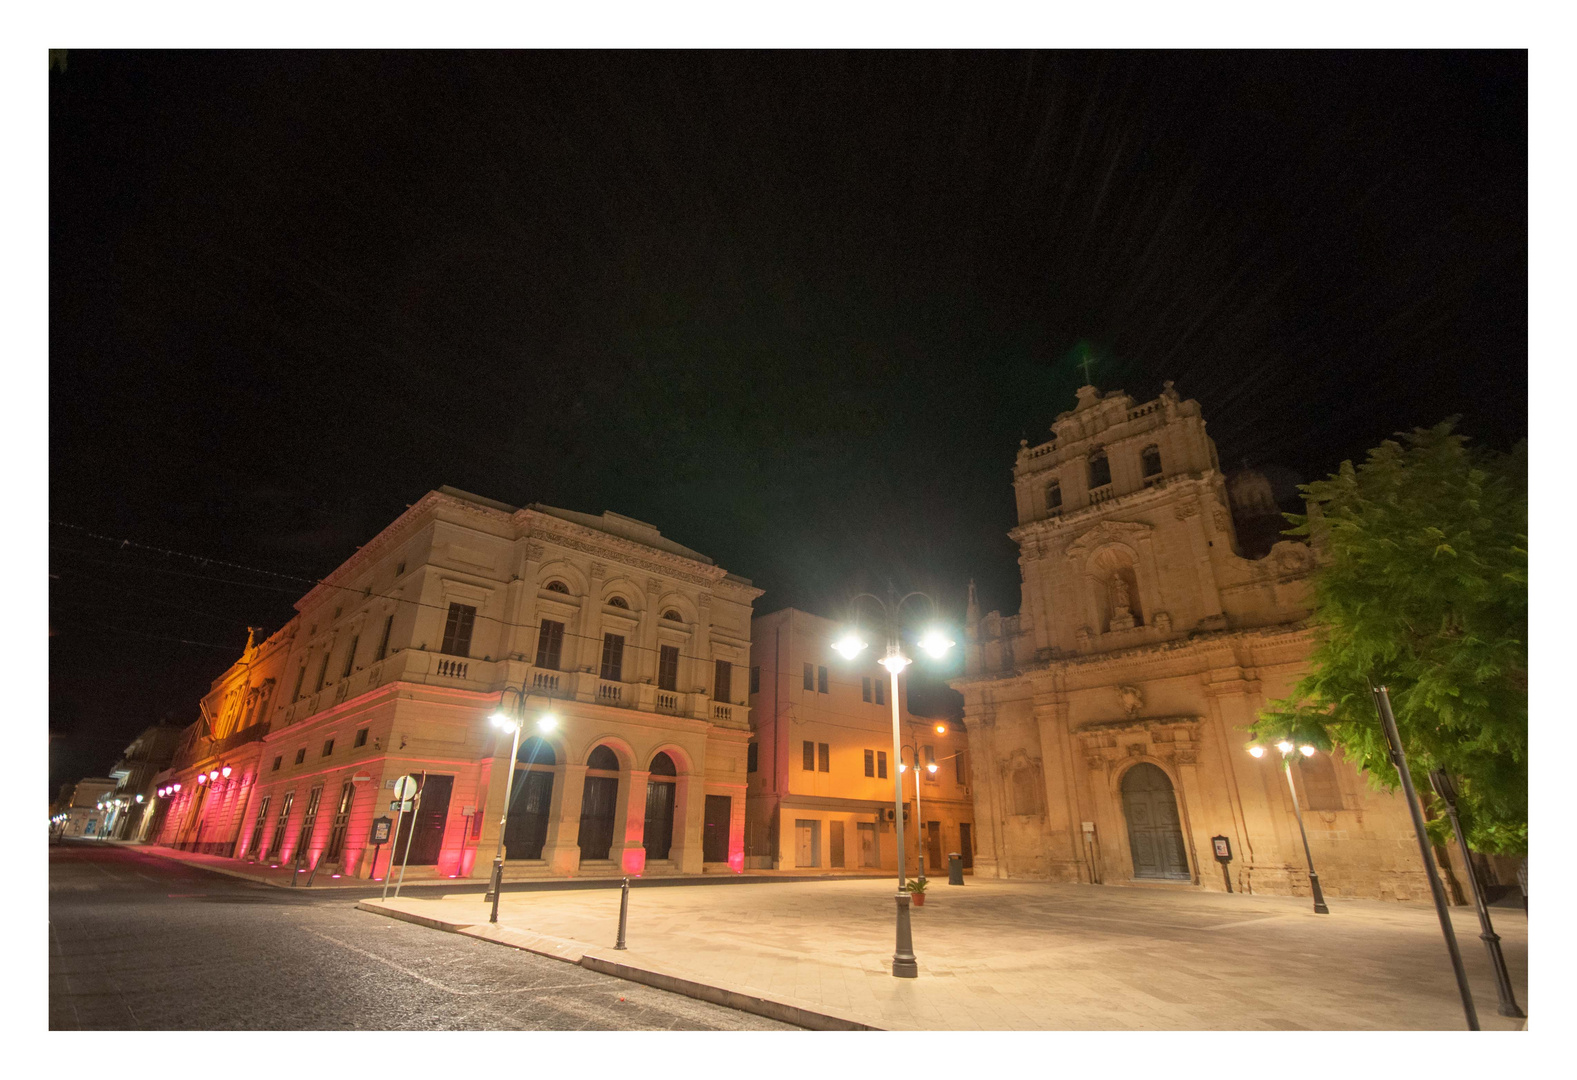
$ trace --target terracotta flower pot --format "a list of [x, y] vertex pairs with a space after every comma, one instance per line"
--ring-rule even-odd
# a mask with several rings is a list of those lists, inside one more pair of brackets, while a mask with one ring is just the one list
[[924, 906], [925, 900], [925, 893], [914, 892], [910, 893], [912, 905], [916, 907]]

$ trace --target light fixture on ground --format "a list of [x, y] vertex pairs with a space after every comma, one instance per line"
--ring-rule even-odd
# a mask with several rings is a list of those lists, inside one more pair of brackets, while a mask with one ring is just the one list
[[[1298, 797], [1291, 773], [1291, 753], [1296, 749], [1306, 757], [1311, 757], [1317, 750], [1314, 746], [1306, 744], [1296, 747], [1284, 739], [1275, 744], [1281, 755], [1288, 786], [1300, 832], [1310, 879], [1314, 912], [1322, 914], [1329, 914], [1312, 860]], [[1252, 756], [1259, 758], [1264, 755], [1264, 747], [1254, 743], [1247, 748]]]
[[[891, 972], [895, 977], [914, 978], [918, 975], [917, 961], [913, 949], [910, 915], [910, 897], [905, 876], [905, 862], [902, 795], [902, 737], [901, 733], [899, 677], [912, 662], [902, 651], [899, 638], [898, 619], [906, 602], [916, 597], [923, 598], [935, 613], [936, 603], [923, 592], [911, 592], [899, 600], [890, 590], [888, 602], [870, 593], [861, 594], [852, 600], [854, 622], [858, 621], [859, 605], [862, 600], [873, 600], [882, 611], [882, 626], [887, 638], [886, 654], [878, 661], [889, 673], [892, 712], [893, 758], [897, 767], [894, 772], [894, 815], [898, 879], [896, 902], [896, 942]], [[865, 636], [852, 626], [833, 643], [832, 648], [847, 660], [853, 660], [869, 646]], [[923, 651], [934, 658], [944, 656], [954, 643], [943, 631], [933, 625], [918, 642]]]
[[[499, 708], [489, 718], [494, 727], [512, 732], [512, 742], [495, 858], [488, 892], [483, 899], [491, 901], [490, 922], [497, 923], [502, 880], [504, 852], [504, 837], [514, 792], [513, 775], [519, 751], [520, 734], [526, 718], [527, 701], [533, 694], [551, 699], [550, 695], [538, 690], [525, 688], [523, 684], [521, 688], [505, 687], [502, 693]], [[557, 717], [545, 710], [536, 722], [537, 730], [546, 733], [557, 728]], [[510, 696], [515, 698], [514, 713], [504, 711], [504, 700]]]

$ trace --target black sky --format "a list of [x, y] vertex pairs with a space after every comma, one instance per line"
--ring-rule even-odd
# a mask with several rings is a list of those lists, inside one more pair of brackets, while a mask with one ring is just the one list
[[1073, 360], [1092, 351], [1099, 386], [1151, 398], [1166, 378], [1201, 403], [1223, 458], [1310, 480], [1397, 430], [1462, 414], [1461, 431], [1501, 448], [1527, 433], [1527, 74], [1525, 53], [102, 53], [74, 51], [50, 80], [50, 514], [52, 521], [302, 579], [169, 558], [51, 526], [51, 785], [104, 769], [148, 722], [194, 720], [196, 699], [236, 655], [249, 625], [278, 628], [295, 600], [426, 491], [446, 483], [518, 504], [534, 501], [640, 517], [766, 589], [759, 611], [791, 604], [832, 614], [859, 587], [931, 588], [960, 615], [965, 580], [976, 578], [985, 607], [1018, 608], [1010, 471], [1019, 438], [1039, 442], [1082, 380]]

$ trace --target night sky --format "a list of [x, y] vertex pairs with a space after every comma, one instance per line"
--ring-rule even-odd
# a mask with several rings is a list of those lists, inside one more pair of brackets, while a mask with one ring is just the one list
[[49, 85], [49, 518], [50, 547], [50, 786], [105, 770], [146, 724], [196, 720], [196, 700], [238, 654], [250, 625], [277, 630], [297, 599], [425, 492], [447, 483], [496, 499], [633, 515], [765, 588], [758, 612], [793, 605], [835, 616], [860, 588], [928, 588], [959, 618], [971, 576], [986, 610], [1019, 605], [1010, 474], [1019, 439], [1042, 442], [1056, 414], [1072, 407], [1087, 352], [1099, 387], [1152, 399], [1166, 378], [1201, 404], [1224, 465], [1266, 468], [1284, 496], [1397, 431], [1460, 413], [1463, 433], [1502, 449], [1527, 433], [1527, 69], [1525, 53], [136, 53], [71, 52]]

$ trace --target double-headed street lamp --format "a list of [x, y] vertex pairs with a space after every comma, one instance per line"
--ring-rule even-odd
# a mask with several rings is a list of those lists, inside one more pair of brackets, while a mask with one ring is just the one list
[[[528, 697], [535, 693], [551, 699], [550, 695], [538, 690], [506, 686], [502, 692], [499, 708], [489, 718], [497, 729], [511, 731], [513, 737], [496, 853], [488, 892], [485, 898], [491, 900], [490, 922], [497, 923], [502, 879], [504, 851], [504, 839], [513, 791], [513, 774], [519, 750], [521, 729], [524, 725]], [[557, 728], [557, 717], [546, 711], [537, 719], [536, 728], [545, 734]], [[513, 714], [504, 711], [504, 699], [510, 695], [514, 696], [516, 704]]]
[[[1328, 915], [1329, 910], [1324, 900], [1318, 877], [1313, 865], [1296, 789], [1291, 774], [1291, 754], [1295, 747], [1292, 743], [1284, 739], [1275, 744], [1281, 754], [1288, 785], [1303, 844], [1312, 890], [1314, 912]], [[1295, 748], [1307, 758], [1312, 756], [1317, 750], [1313, 745], [1305, 744]], [[1263, 746], [1256, 744], [1248, 746], [1249, 753], [1256, 758], [1262, 757], [1265, 751]]]
[[[887, 637], [886, 653], [879, 663], [889, 672], [891, 693], [893, 748], [894, 771], [895, 831], [898, 876], [896, 942], [892, 965], [894, 977], [914, 978], [918, 975], [917, 962], [913, 949], [909, 910], [910, 900], [905, 877], [905, 853], [901, 780], [902, 744], [898, 677], [913, 662], [902, 652], [896, 621], [904, 604], [914, 597], [923, 597], [935, 612], [935, 602], [924, 592], [911, 592], [901, 599], [892, 598], [890, 603], [868, 593], [857, 595], [853, 601], [856, 613], [861, 599], [874, 600], [882, 609], [884, 630]], [[920, 649], [938, 660], [955, 644], [940, 628], [932, 626], [918, 642]], [[847, 660], [852, 660], [869, 646], [858, 628], [850, 628], [833, 644], [833, 648]]]
[[[903, 747], [909, 750], [915, 766], [916, 802], [917, 874], [917, 878], [922, 884], [926, 881], [925, 870], [923, 824], [923, 817], [921, 807], [921, 779], [919, 747], [914, 741]], [[939, 770], [934, 760], [925, 764], [925, 770], [932, 776]], [[938, 723], [935, 727], [937, 735], [944, 735], [947, 729], [945, 724]], [[909, 767], [900, 760], [897, 767], [900, 775]], [[900, 851], [900, 862], [903, 855]]]

